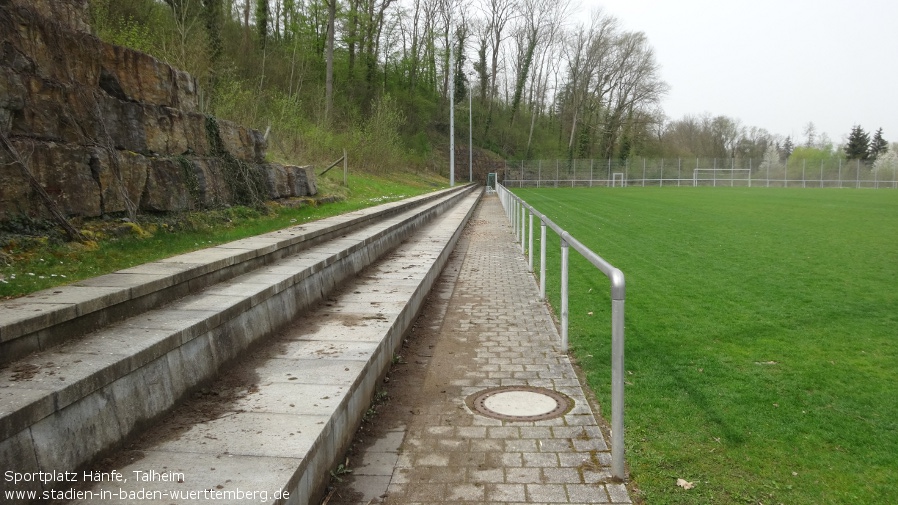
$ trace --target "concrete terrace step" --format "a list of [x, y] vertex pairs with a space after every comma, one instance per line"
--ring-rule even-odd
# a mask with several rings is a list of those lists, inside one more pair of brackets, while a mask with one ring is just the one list
[[[57, 326], [89, 326], [115, 319], [119, 321], [6, 365], [0, 372], [0, 460], [18, 472], [69, 471], [80, 468], [146, 427], [179, 402], [185, 394], [214, 377], [225, 366], [237, 359], [255, 342], [268, 337], [330, 292], [337, 284], [354, 275], [448, 209], [477, 197], [462, 189], [414, 199], [413, 203], [392, 203], [370, 210], [240, 241], [89, 280], [56, 293], [35, 295], [32, 300], [15, 300], [19, 306], [0, 309], [1, 318], [11, 323], [0, 330], [0, 335], [36, 335], [43, 346], [42, 336], [65, 334]], [[33, 483], [15, 486], [17, 490], [45, 490], [51, 487]], [[25, 303], [35, 301], [42, 314], [37, 317], [24, 317], [31, 311]], [[0, 480], [0, 493], [11, 486], [6, 480]], [[118, 315], [132, 310], [131, 318]], [[77, 320], [88, 315], [89, 323]]]
[[[112, 466], [129, 482], [103, 482], [86, 489], [94, 496], [74, 503], [97, 503], [105, 492], [119, 500], [122, 492], [129, 496], [143, 496], [150, 503], [208, 503], [212, 497], [234, 504], [252, 495], [257, 503], [317, 504], [334, 469], [346, 451], [368, 407], [379, 383], [450, 255], [479, 197], [473, 194], [318, 304], [312, 311], [292, 323], [190, 401], [113, 459]], [[137, 480], [137, 475], [158, 475], [154, 481]]]
[[388, 216], [400, 213], [445, 196], [454, 190], [443, 190], [436, 192], [295, 226], [282, 230], [225, 244], [122, 270], [109, 274], [42, 291], [0, 304], [0, 364], [16, 360], [36, 351], [48, 349], [64, 341], [149, 309], [155, 308], [214, 284], [245, 273]]

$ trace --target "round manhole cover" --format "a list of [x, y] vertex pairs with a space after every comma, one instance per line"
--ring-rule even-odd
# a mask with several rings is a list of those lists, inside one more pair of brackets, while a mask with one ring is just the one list
[[552, 390], [543, 388], [520, 386], [514, 387], [501, 387], [484, 390], [469, 396], [466, 400], [468, 407], [475, 412], [490, 417], [502, 420], [515, 421], [533, 421], [549, 419], [562, 416], [572, 408], [574, 402], [567, 396]]

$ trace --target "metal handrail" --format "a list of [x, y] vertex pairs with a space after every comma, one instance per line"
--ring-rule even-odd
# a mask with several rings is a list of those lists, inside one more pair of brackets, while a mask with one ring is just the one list
[[562, 352], [568, 352], [568, 277], [569, 251], [571, 247], [598, 269], [610, 280], [612, 305], [612, 347], [611, 351], [612, 371], [611, 403], [612, 407], [611, 451], [612, 455], [612, 477], [625, 479], [624, 449], [624, 324], [625, 278], [623, 272], [588, 248], [571, 235], [523, 200], [509, 191], [501, 184], [497, 184], [497, 191], [501, 202], [512, 225], [515, 236], [520, 238], [522, 253], [525, 253], [525, 230], [526, 212], [530, 212], [529, 268], [533, 272], [533, 216], [537, 217], [541, 222], [540, 273], [540, 298], [545, 301], [546, 253], [546, 227], [550, 228], [558, 234], [561, 240], [561, 326]]

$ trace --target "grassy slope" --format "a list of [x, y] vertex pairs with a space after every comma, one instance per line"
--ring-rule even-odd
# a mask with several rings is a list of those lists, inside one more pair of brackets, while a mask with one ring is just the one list
[[[634, 482], [646, 503], [898, 503], [898, 238], [898, 195], [895, 191], [770, 189], [621, 188], [580, 190], [522, 190], [518, 193], [626, 273], [627, 455]], [[609, 403], [609, 304], [607, 280], [572, 253], [571, 341], [603, 405]], [[557, 238], [550, 245], [550, 299], [557, 305]], [[696, 483], [689, 492], [675, 486], [677, 477]]]
[[342, 196], [344, 200], [319, 206], [308, 206], [295, 209], [272, 205], [269, 214], [263, 216], [251, 209], [241, 208], [168, 216], [162, 220], [145, 215], [138, 226], [98, 221], [81, 224], [96, 241], [86, 245], [62, 243], [44, 238], [3, 236], [2, 255], [7, 264], [0, 266], [0, 299], [13, 297], [175, 255], [287, 227], [299, 222], [314, 220], [424, 193], [447, 186], [447, 181], [439, 177], [397, 173], [389, 178], [362, 174], [349, 176], [347, 188], [334, 181], [342, 178], [342, 172], [330, 179], [319, 178], [321, 193]]

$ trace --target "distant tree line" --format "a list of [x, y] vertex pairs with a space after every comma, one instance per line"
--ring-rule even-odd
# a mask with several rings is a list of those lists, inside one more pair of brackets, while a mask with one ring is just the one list
[[681, 119], [657, 123], [652, 136], [639, 139], [639, 151], [634, 154], [656, 157], [688, 157], [754, 159], [783, 162], [789, 159], [812, 161], [817, 164], [823, 159], [834, 158], [855, 159], [872, 163], [890, 151], [889, 143], [884, 139], [882, 127], [878, 129], [871, 138], [860, 125], [853, 127], [844, 146], [838, 146], [825, 134], [819, 134], [813, 122], [808, 123], [803, 130], [804, 137], [800, 140], [773, 134], [763, 128], [744, 126], [739, 120], [723, 116], [713, 117], [709, 115], [697, 116], [687, 115]]

